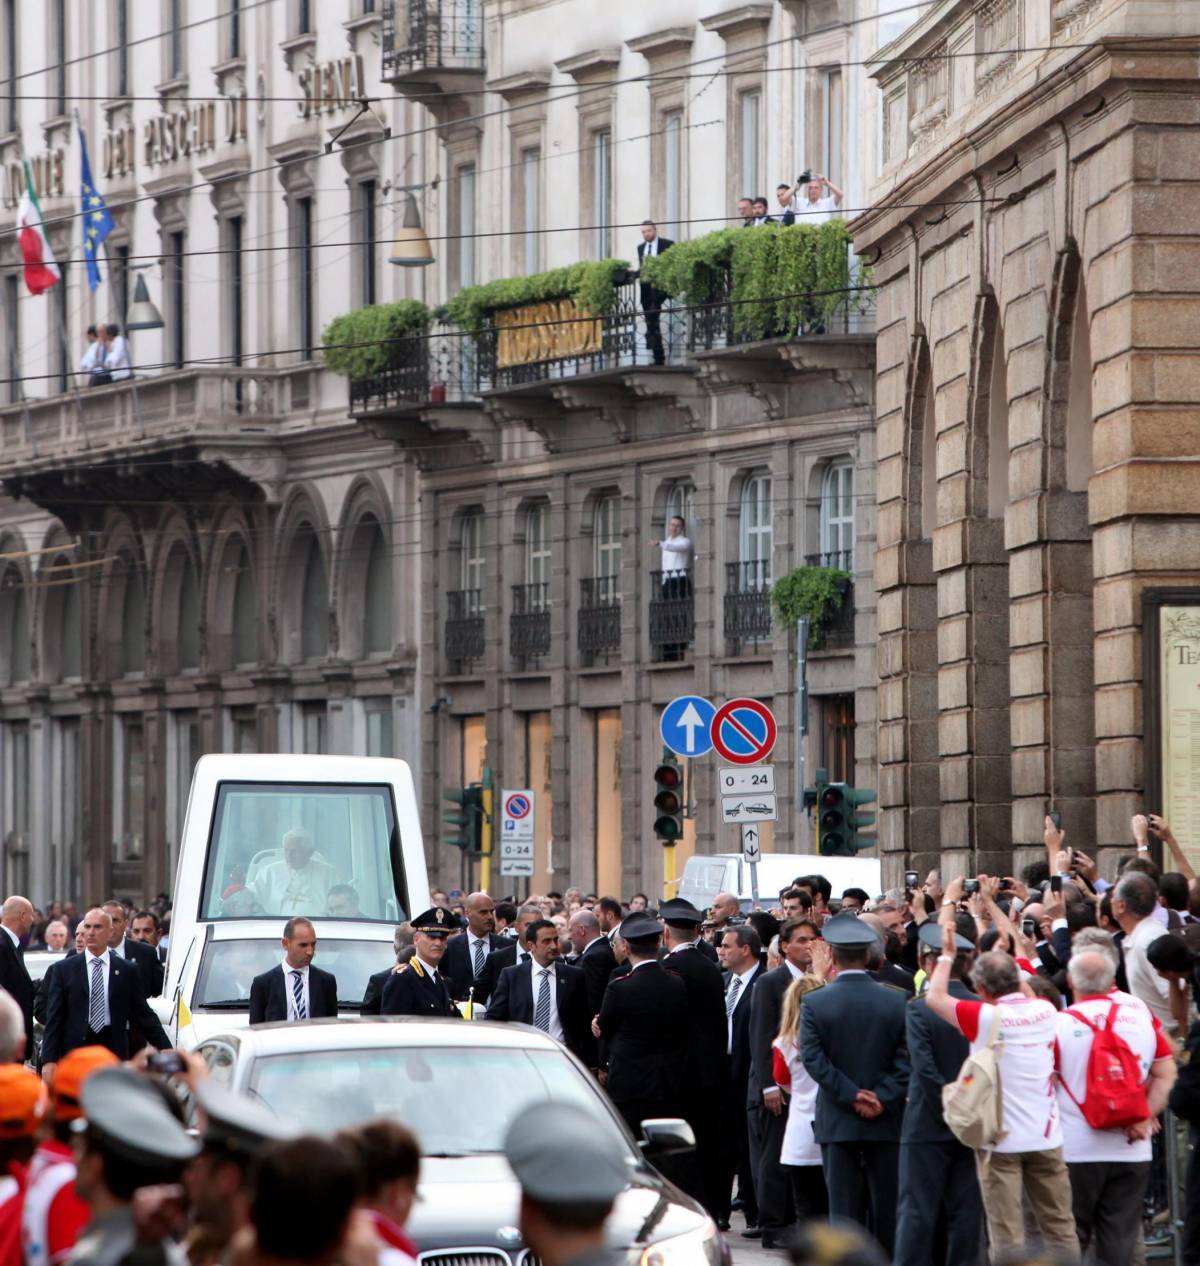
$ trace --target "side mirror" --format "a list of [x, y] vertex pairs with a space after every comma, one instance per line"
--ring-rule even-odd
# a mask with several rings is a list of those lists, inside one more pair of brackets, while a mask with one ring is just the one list
[[643, 1120], [640, 1125], [645, 1139], [638, 1145], [650, 1156], [660, 1156], [671, 1155], [693, 1150], [696, 1145], [693, 1129], [688, 1122], [679, 1118], [657, 1118]]

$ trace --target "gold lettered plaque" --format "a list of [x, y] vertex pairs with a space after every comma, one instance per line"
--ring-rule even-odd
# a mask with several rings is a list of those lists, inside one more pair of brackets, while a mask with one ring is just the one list
[[1171, 826], [1193, 865], [1200, 867], [1200, 605], [1174, 605], [1164, 602], [1158, 609], [1158, 631], [1157, 646], [1159, 677], [1158, 724], [1158, 780], [1162, 815]]
[[573, 298], [562, 298], [503, 310], [494, 313], [497, 332], [497, 365], [500, 369], [586, 355], [599, 352], [602, 346], [602, 321], [583, 311]]

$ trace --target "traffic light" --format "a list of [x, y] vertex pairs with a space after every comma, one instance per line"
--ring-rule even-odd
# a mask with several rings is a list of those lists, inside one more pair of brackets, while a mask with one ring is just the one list
[[876, 801], [876, 791], [866, 789], [846, 788], [845, 794], [851, 813], [849, 821], [850, 829], [850, 846], [854, 853], [873, 846], [877, 842], [874, 834], [862, 834], [866, 829], [875, 826], [875, 814], [856, 812], [857, 806]]
[[654, 775], [656, 791], [654, 802], [656, 817], [654, 828], [655, 836], [663, 845], [674, 845], [683, 834], [683, 818], [684, 814], [682, 769], [674, 756], [667, 753], [655, 770]]
[[844, 784], [829, 784], [823, 788], [820, 794], [817, 810], [819, 815], [819, 853], [825, 856], [846, 856], [854, 854], [851, 845], [852, 835], [846, 801]]
[[447, 827], [453, 828], [454, 833], [445, 837], [443, 843], [477, 855], [481, 852], [484, 810], [483, 803], [483, 788], [477, 783], [460, 790], [456, 789], [445, 792], [443, 798], [460, 807], [458, 812], [445, 814], [443, 820]]

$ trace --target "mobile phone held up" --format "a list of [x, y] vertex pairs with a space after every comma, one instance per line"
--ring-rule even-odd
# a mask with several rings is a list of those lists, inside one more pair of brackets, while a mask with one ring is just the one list
[[1050, 880], [1050, 891], [1055, 894], [1061, 894], [1063, 882], [1061, 875], [1053, 875]]
[[1047, 815], [1056, 830], [1061, 830], [1061, 814], [1056, 811], [1049, 811]]
[[914, 890], [919, 886], [919, 873], [915, 871], [911, 870], [905, 872], [904, 882], [907, 889]]
[[181, 1073], [186, 1070], [186, 1064], [183, 1058], [176, 1050], [167, 1050], [154, 1053], [147, 1058], [147, 1070], [165, 1076], [169, 1076]]

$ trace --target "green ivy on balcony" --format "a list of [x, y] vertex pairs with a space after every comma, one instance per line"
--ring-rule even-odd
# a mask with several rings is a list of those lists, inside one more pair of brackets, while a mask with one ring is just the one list
[[601, 316], [616, 304], [618, 285], [630, 266], [625, 260], [606, 259], [601, 261], [589, 261], [534, 274], [503, 279], [463, 289], [444, 306], [447, 319], [468, 333], [479, 334], [490, 311], [570, 296], [587, 315]]
[[861, 263], [854, 278], [850, 268], [850, 240], [843, 220], [835, 219], [823, 224], [724, 229], [680, 243], [644, 263], [641, 278], [686, 305], [699, 305], [727, 298], [734, 303], [734, 325], [738, 331], [760, 337], [827, 318], [839, 308], [865, 306], [870, 271]]
[[352, 379], [365, 379], [400, 366], [404, 338], [427, 333], [432, 315], [427, 305], [414, 300], [404, 300], [394, 303], [373, 305], [335, 317], [322, 333], [322, 356], [325, 364], [333, 372]]
[[795, 569], [776, 581], [772, 590], [772, 600], [779, 623], [783, 628], [794, 629], [801, 617], [809, 618], [809, 649], [821, 650], [830, 628], [845, 602], [851, 579], [850, 573], [840, 569], [804, 566]]

